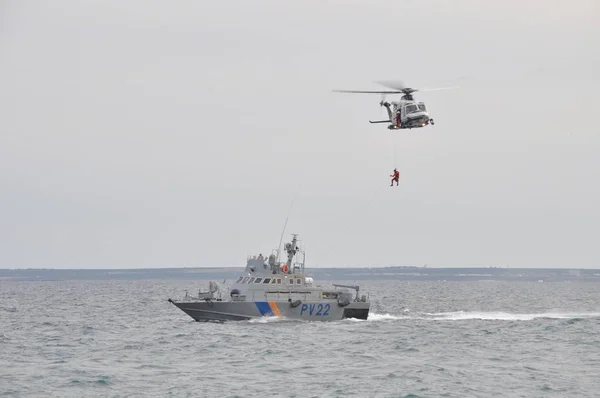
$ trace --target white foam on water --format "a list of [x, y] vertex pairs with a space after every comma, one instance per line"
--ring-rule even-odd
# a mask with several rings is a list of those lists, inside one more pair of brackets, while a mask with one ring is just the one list
[[518, 313], [496, 312], [475, 312], [455, 311], [457, 312], [425, 313], [426, 316], [419, 319], [440, 320], [496, 320], [519, 321], [528, 321], [541, 318], [552, 319], [594, 318], [600, 317], [600, 313], [596, 312], [592, 313], [560, 313], [556, 312], [540, 313]]
[[373, 313], [369, 313], [367, 321], [386, 321], [393, 320], [410, 319], [409, 317], [405, 316], [400, 316], [392, 315], [388, 313], [384, 314]]
[[285, 317], [271, 316], [262, 316], [264, 317], [257, 318], [253, 318], [249, 320], [248, 319], [248, 323], [262, 323], [260, 324], [285, 321], [286, 319]]
[[[463, 311], [456, 311], [452, 312], [424, 313], [417, 315], [395, 315], [387, 313], [369, 313], [367, 320], [352, 318], [346, 318], [342, 321], [349, 322], [376, 322], [406, 320], [452, 321], [485, 320], [524, 321], [530, 321], [536, 319], [564, 319], [587, 318], [600, 318], [600, 312], [590, 312], [586, 313], [582, 312], [558, 312], [536, 313], [511, 313], [507, 312]], [[257, 323], [262, 324], [289, 321], [303, 321], [301, 320], [294, 320], [283, 317], [271, 316], [262, 316], [264, 317], [254, 318], [247, 321], [249, 323]], [[410, 311], [404, 310], [405, 314]]]

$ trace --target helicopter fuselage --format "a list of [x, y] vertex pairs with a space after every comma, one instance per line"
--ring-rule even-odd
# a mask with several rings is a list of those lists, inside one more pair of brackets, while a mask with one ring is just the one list
[[[411, 94], [418, 91], [429, 91], [440, 90], [450, 88], [438, 88], [422, 90], [408, 87], [401, 82], [379, 82], [379, 84], [394, 90], [332, 90], [336, 92], [356, 93], [382, 94], [382, 98], [380, 105], [386, 108], [388, 115], [388, 119], [375, 121], [369, 120], [370, 123], [389, 123], [388, 129], [408, 129], [424, 127], [428, 125], [434, 125], [434, 121], [430, 116], [424, 102], [415, 100]], [[400, 101], [385, 102], [384, 98], [388, 94], [402, 94]]]
[[400, 101], [388, 103], [386, 102], [381, 104], [387, 108], [390, 124], [387, 129], [408, 129], [424, 127], [430, 124], [434, 124], [423, 102], [412, 100], [414, 99], [401, 99]]

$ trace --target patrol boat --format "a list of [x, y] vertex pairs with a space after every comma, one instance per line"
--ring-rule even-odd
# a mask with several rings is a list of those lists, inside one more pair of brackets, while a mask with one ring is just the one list
[[[287, 256], [287, 263], [278, 262], [279, 249], [274, 250], [267, 259], [261, 255], [249, 257], [244, 271], [232, 286], [228, 297], [223, 298], [218, 284], [213, 281], [209, 281], [209, 289], [205, 292], [199, 291], [197, 296], [185, 294], [184, 300], [167, 300], [197, 321], [211, 321], [244, 320], [270, 316], [313, 321], [332, 321], [346, 318], [367, 319], [371, 303], [365, 295], [359, 296], [359, 286], [333, 284], [333, 288], [324, 288], [314, 283], [313, 279], [305, 274], [305, 253], [297, 247], [297, 235], [293, 234], [293, 240], [284, 246]], [[302, 254], [302, 262], [293, 261], [297, 253]]]

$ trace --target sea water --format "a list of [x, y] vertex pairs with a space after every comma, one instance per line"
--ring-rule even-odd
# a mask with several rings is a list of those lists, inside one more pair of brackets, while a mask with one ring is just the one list
[[182, 297], [186, 289], [192, 294], [209, 281], [170, 279], [166, 280], [134, 280], [0, 281], [0, 396], [21, 397], [140, 397], [447, 397], [596, 397], [600, 395], [600, 284], [596, 282], [440, 281], [360, 280], [361, 294], [369, 294], [372, 305], [368, 321], [350, 320], [331, 322], [309, 322], [270, 318], [224, 323], [197, 323], [166, 300]]

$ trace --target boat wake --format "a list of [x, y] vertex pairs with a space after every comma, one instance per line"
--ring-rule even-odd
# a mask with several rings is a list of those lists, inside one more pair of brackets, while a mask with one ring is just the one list
[[302, 322], [306, 320], [298, 319], [293, 319], [282, 316], [281, 317], [275, 316], [262, 316], [264, 317], [253, 318], [246, 321], [247, 322], [253, 324], [263, 324], [272, 323], [293, 322]]
[[[600, 312], [558, 312], [536, 313], [520, 313], [498, 312], [468, 311], [455, 311], [453, 312], [425, 313], [406, 315], [394, 315], [387, 313], [383, 314], [375, 313], [370, 313], [368, 317], [367, 321], [376, 321], [413, 320], [448, 321], [485, 320], [518, 321], [529, 321], [537, 319], [579, 319], [600, 318]], [[354, 318], [353, 321], [359, 321]]]
[[497, 312], [475, 312], [457, 311], [455, 312], [429, 313], [425, 313], [422, 319], [437, 320], [454, 320], [458, 321], [463, 320], [495, 320], [518, 321], [530, 321], [536, 319], [563, 319], [586, 318], [595, 318], [600, 317], [600, 313], [596, 312], [590, 313], [561, 313], [557, 312], [537, 313], [519, 313]]
[[369, 313], [367, 320], [352, 318], [348, 318], [341, 320], [344, 322], [373, 322], [388, 321], [405, 320], [414, 319], [414, 317], [403, 315], [393, 315], [388, 313], [384, 314], [373, 313]]
[[376, 322], [381, 321], [389, 321], [398, 320], [411, 319], [411, 317], [406, 315], [392, 315], [388, 313], [384, 314], [372, 313], [370, 313], [367, 320], [368, 321]]

